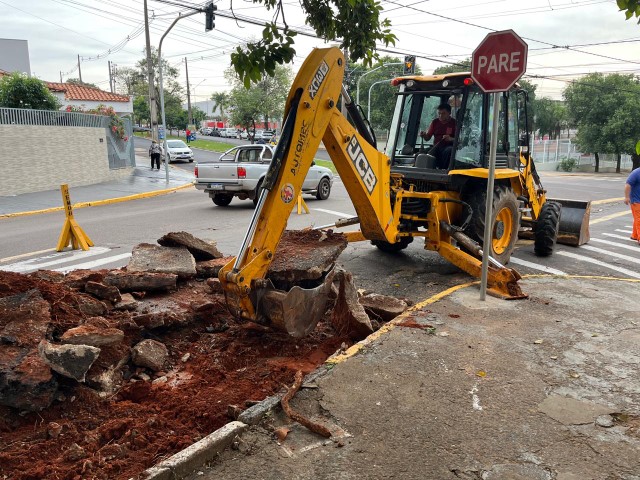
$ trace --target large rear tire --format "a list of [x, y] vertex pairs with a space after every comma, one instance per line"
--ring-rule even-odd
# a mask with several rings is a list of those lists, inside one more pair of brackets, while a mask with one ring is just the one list
[[542, 206], [539, 217], [536, 223], [534, 238], [534, 252], [537, 256], [544, 257], [551, 255], [558, 236], [561, 212], [561, 207], [558, 203], [546, 201]]
[[401, 237], [399, 241], [393, 244], [385, 241], [377, 240], [372, 240], [371, 244], [375, 246], [379, 249], [385, 252], [390, 253], [396, 253], [402, 250], [407, 248], [409, 244], [413, 242], [413, 237]]
[[[499, 262], [503, 264], [508, 263], [517, 242], [520, 219], [517, 197], [511, 189], [499, 185], [494, 191], [492, 215], [491, 244], [490, 255]], [[465, 200], [473, 209], [473, 216], [467, 232], [482, 245], [484, 237], [484, 231], [486, 211], [486, 188], [479, 187], [468, 195]]]
[[212, 197], [212, 199], [213, 203], [218, 206], [224, 207], [228, 206], [231, 202], [233, 197], [230, 195], [217, 194]]

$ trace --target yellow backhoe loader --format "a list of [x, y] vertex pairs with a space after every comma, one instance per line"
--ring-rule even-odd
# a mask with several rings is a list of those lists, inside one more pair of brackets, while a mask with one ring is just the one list
[[[250, 224], [237, 256], [220, 270], [219, 278], [224, 288], [229, 309], [237, 316], [274, 326], [294, 336], [306, 336], [325, 312], [332, 278], [331, 272], [316, 288], [306, 289], [295, 287], [287, 292], [276, 290], [265, 277], [302, 184], [322, 140], [357, 212], [357, 217], [339, 220], [334, 226], [360, 225], [358, 230], [346, 234], [349, 241], [368, 240], [382, 250], [392, 252], [405, 248], [417, 237], [424, 238], [426, 249], [433, 250], [474, 277], [480, 276], [487, 189], [491, 94], [482, 93], [467, 74], [401, 77], [392, 81], [398, 88], [398, 97], [385, 153], [378, 151], [375, 136], [342, 85], [345, 68], [344, 58], [338, 48], [314, 49], [304, 62], [292, 86], [286, 102], [282, 133]], [[559, 232], [574, 246], [588, 241], [588, 204], [566, 203], [568, 224], [561, 224], [566, 211], [561, 201], [548, 201], [529, 152], [526, 119], [526, 92], [515, 88], [501, 96], [492, 226], [488, 288], [490, 294], [509, 299], [526, 298], [518, 285], [519, 273], [505, 266], [515, 246], [522, 224], [534, 238], [534, 249], [538, 255], [550, 255]], [[444, 103], [450, 105], [457, 123], [454, 141], [444, 161], [437, 162], [418, 133], [428, 128], [438, 106]], [[340, 95], [350, 115], [351, 122], [338, 110]]]

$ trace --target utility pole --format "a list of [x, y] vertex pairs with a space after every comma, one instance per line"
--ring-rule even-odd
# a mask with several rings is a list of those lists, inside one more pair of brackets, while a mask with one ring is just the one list
[[82, 76], [81, 71], [80, 57], [78, 53], [77, 59], [78, 65], [79, 78], [80, 84], [83, 84]]
[[111, 61], [108, 61], [109, 77], [110, 89], [111, 93], [114, 93], [113, 82], [112, 70]]
[[60, 83], [63, 83], [62, 74], [61, 70], [60, 73]]
[[152, 139], [158, 140], [157, 112], [155, 94], [154, 74], [152, 61], [151, 48], [148, 14], [147, 0], [144, 0], [144, 9], [145, 29], [146, 43], [147, 65], [148, 75], [149, 95], [150, 125], [152, 132]]
[[190, 91], [190, 87], [188, 71], [187, 57], [184, 58], [185, 64], [186, 77], [187, 87], [187, 93], [188, 115], [188, 121], [189, 125], [193, 125], [193, 121], [191, 104]]

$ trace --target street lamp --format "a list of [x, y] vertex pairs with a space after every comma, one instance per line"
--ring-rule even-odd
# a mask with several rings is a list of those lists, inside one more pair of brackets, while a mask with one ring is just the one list
[[159, 75], [160, 91], [161, 114], [164, 131], [163, 145], [164, 147], [163, 155], [164, 155], [165, 166], [166, 182], [169, 182], [169, 167], [167, 141], [167, 132], [164, 101], [163, 80], [162, 49], [162, 44], [164, 39], [169, 32], [179, 20], [202, 12], [199, 9], [193, 12], [185, 14], [180, 13], [176, 19], [172, 23], [161, 37], [158, 50]]
[[360, 82], [365, 76], [379, 69], [388, 66], [399, 65], [403, 65], [405, 64], [400, 62], [396, 62], [394, 63], [389, 63], [381, 65], [373, 69], [366, 72], [358, 78], [357, 83], [357, 87], [356, 102], [359, 106], [360, 103], [359, 100], [359, 96]]
[[374, 86], [378, 84], [384, 83], [388, 83], [393, 79], [384, 79], [386, 80], [381, 80], [373, 83], [370, 87], [368, 93], [368, 103], [367, 107], [368, 107], [367, 113], [367, 117], [370, 122], [371, 116], [371, 107], [370, 109], [371, 103], [371, 91], [373, 87]]

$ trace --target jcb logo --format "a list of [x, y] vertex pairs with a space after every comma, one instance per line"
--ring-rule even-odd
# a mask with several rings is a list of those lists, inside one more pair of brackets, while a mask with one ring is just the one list
[[364, 184], [367, 189], [369, 194], [371, 194], [377, 183], [377, 178], [374, 172], [365, 156], [363, 151], [355, 136], [353, 136], [347, 148], [347, 153], [354, 165]]
[[314, 77], [309, 86], [309, 92], [311, 99], [314, 99], [317, 94], [319, 89], [323, 82], [329, 70], [328, 64], [324, 61], [323, 61], [316, 72]]

